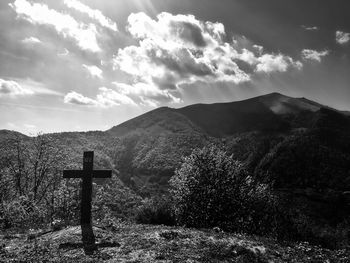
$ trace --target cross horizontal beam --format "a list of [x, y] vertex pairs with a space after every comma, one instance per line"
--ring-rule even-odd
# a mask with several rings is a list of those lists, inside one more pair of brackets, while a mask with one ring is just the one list
[[93, 173], [93, 178], [111, 178], [112, 174], [112, 171], [110, 170], [94, 170]]
[[[63, 173], [63, 178], [83, 178], [86, 173], [86, 171], [82, 170], [64, 170]], [[112, 171], [110, 170], [94, 170], [92, 173], [92, 177], [95, 178], [111, 178], [112, 174]]]

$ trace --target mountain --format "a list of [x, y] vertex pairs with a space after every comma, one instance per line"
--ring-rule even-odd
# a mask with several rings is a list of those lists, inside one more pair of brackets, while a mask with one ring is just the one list
[[[173, 173], [174, 169], [179, 166], [182, 156], [188, 155], [194, 148], [203, 146], [209, 143], [221, 144], [237, 159], [244, 162], [254, 174], [261, 174], [260, 168], [269, 166], [260, 164], [262, 160], [273, 154], [275, 148], [283, 143], [287, 144], [291, 138], [301, 137], [300, 141], [308, 140], [310, 133], [320, 132], [320, 130], [333, 122], [331, 130], [335, 131], [334, 124], [344, 128], [340, 138], [346, 139], [346, 132], [349, 121], [349, 117], [339, 111], [303, 98], [293, 98], [277, 93], [270, 94], [236, 102], [192, 105], [178, 109], [163, 107], [144, 114], [112, 128], [105, 133], [112, 138], [118, 138], [119, 149], [114, 159], [116, 167], [120, 169], [124, 181], [130, 184], [135, 184], [141, 187], [153, 182], [155, 186], [164, 185]], [[329, 137], [334, 138], [334, 134]]]
[[[348, 153], [348, 142], [349, 118], [347, 114], [304, 98], [293, 98], [278, 93], [277, 92], [245, 100], [227, 103], [197, 104], [177, 109], [162, 107], [146, 113], [114, 127], [104, 132], [99, 131], [58, 133], [51, 135], [64, 150], [78, 162], [82, 151], [91, 149], [95, 150], [97, 166], [109, 166], [120, 171], [120, 177], [126, 184], [139, 190], [147, 192], [151, 189], [165, 189], [169, 178], [173, 175], [174, 169], [180, 166], [182, 157], [190, 154], [193, 149], [210, 143], [222, 145], [235, 158], [245, 163], [248, 168], [259, 178], [266, 180], [266, 173], [272, 181], [272, 167], [279, 167], [281, 158], [281, 148], [291, 150], [291, 146], [297, 144], [296, 148], [303, 149], [313, 141], [313, 147], [318, 144], [318, 148], [335, 150], [345, 163]], [[5, 140], [14, 132], [3, 130], [0, 134], [0, 140]], [[326, 165], [337, 166], [335, 157], [326, 159]], [[278, 178], [287, 178], [288, 170], [278, 172]], [[312, 174], [317, 173], [321, 167], [316, 165]], [[320, 158], [325, 162], [324, 155], [316, 157], [315, 163]], [[286, 166], [294, 160], [288, 157]], [[343, 170], [348, 167], [344, 165], [338, 169]], [[16, 133], [17, 137], [28, 138]], [[268, 160], [273, 160], [273, 165], [269, 164]], [[323, 168], [320, 174], [325, 173]], [[297, 174], [303, 177], [304, 173]], [[307, 158], [301, 163], [306, 163]]]
[[238, 132], [261, 131], [284, 131], [289, 128], [289, 123], [283, 117], [291, 115], [298, 115], [305, 112], [312, 113], [326, 106], [303, 98], [293, 98], [277, 93], [269, 94], [241, 101], [226, 103], [202, 104], [197, 104], [178, 109], [163, 107], [147, 113], [114, 127], [107, 132], [115, 136], [120, 136], [138, 129], [145, 129], [152, 132], [161, 132], [165, 131], [167, 126], [173, 126], [173, 131], [193, 130], [214, 137], [222, 137], [231, 135]]
[[[58, 133], [51, 135], [64, 150], [78, 161], [83, 150], [94, 149], [98, 166], [111, 166], [120, 171], [120, 176], [125, 183], [137, 188], [148, 188], [147, 184], [151, 182], [156, 188], [160, 185], [166, 186], [167, 181], [181, 162], [182, 157], [190, 154], [193, 149], [211, 143], [223, 145], [234, 157], [245, 163], [250, 170], [261, 176], [262, 172], [255, 169], [271, 167], [267, 164], [266, 157], [272, 155], [285, 144], [288, 149], [298, 141], [309, 143], [312, 137], [316, 144], [322, 145], [326, 143], [330, 149], [336, 149], [340, 155], [348, 152], [347, 144], [349, 125], [349, 118], [347, 114], [304, 98], [293, 98], [278, 93], [277, 92], [245, 100], [227, 103], [197, 104], [177, 109], [162, 107], [146, 113], [114, 127], [104, 132], [99, 131]], [[0, 134], [0, 142], [14, 135], [25, 140], [30, 137], [12, 131], [2, 130]], [[330, 145], [331, 140], [336, 142]]]

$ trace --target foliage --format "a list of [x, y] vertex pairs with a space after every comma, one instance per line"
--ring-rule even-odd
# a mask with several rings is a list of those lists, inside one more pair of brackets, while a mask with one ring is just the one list
[[248, 195], [248, 174], [241, 163], [234, 160], [223, 151], [214, 146], [210, 146], [194, 150], [190, 156], [186, 157], [180, 169], [176, 170], [174, 177], [171, 180], [171, 193], [174, 199], [175, 213], [179, 223], [189, 226], [202, 227], [213, 227], [217, 226], [226, 230], [237, 230], [244, 222], [244, 217], [248, 207], [247, 199]]
[[150, 199], [145, 199], [142, 204], [137, 210], [135, 219], [137, 223], [150, 224], [159, 224], [166, 225], [170, 226], [175, 225], [175, 217], [173, 211], [172, 202], [169, 196], [162, 196], [160, 197], [154, 197]]
[[12, 201], [7, 201], [2, 204], [1, 214], [1, 218], [0, 227], [3, 228], [13, 227], [18, 228], [22, 228], [24, 227], [28, 229], [33, 228], [43, 223], [45, 219], [45, 214], [42, 206], [40, 206], [31, 201], [27, 196], [22, 196]]
[[61, 180], [57, 188], [54, 193], [53, 201], [51, 209], [51, 216], [50, 223], [63, 220], [65, 224], [77, 223], [79, 218], [80, 196], [80, 189], [79, 191], [80, 185], [79, 180], [75, 179], [76, 180]]
[[94, 184], [94, 188], [95, 194], [93, 200], [93, 217], [99, 220], [107, 220], [108, 217], [126, 220], [130, 221], [133, 219], [136, 207], [138, 207], [141, 203], [141, 198], [131, 190], [123, 185], [119, 179], [115, 176], [108, 180], [108, 184], [101, 181], [102, 182]]
[[[253, 181], [251, 175], [244, 169], [242, 164], [234, 160], [223, 151], [213, 145], [202, 149], [197, 149], [188, 157], [184, 161], [171, 180], [171, 193], [173, 198], [176, 217], [179, 224], [200, 228], [219, 227], [225, 230], [272, 236], [280, 239], [297, 240], [305, 240], [333, 248], [347, 246], [349, 237], [349, 223], [344, 216], [347, 210], [343, 211], [340, 202], [336, 200], [331, 204], [334, 208], [332, 214], [326, 215], [332, 209], [322, 202], [312, 202], [303, 196], [299, 196], [292, 192], [278, 192], [269, 185]], [[335, 222], [330, 226], [331, 219]], [[322, 222], [320, 218], [328, 219]], [[308, 194], [312, 194], [309, 189]], [[319, 197], [315, 194], [314, 198]]]
[[[350, 182], [348, 179], [350, 168], [350, 153], [341, 149], [344, 144], [340, 142], [334, 145], [329, 145], [330, 138], [325, 141], [321, 139], [319, 130], [299, 135], [291, 136], [278, 144], [263, 158], [256, 170], [257, 176], [263, 181], [274, 185], [275, 188], [314, 188], [319, 190], [329, 188], [336, 190], [341, 190], [345, 191], [350, 188]], [[339, 133], [337, 137], [342, 137]], [[344, 138], [345, 143], [348, 139]]]
[[[0, 146], [0, 227], [5, 228], [18, 227], [16, 228], [37, 227], [46, 224], [54, 225], [56, 221], [65, 224], [78, 224], [79, 217], [80, 195], [80, 179], [62, 179], [62, 172], [63, 168], [77, 168], [76, 162], [81, 166], [81, 154], [83, 149], [77, 148], [68, 152], [69, 147], [65, 143], [59, 142], [56, 135], [39, 135], [34, 137], [7, 136]], [[113, 216], [120, 218], [133, 218], [132, 210], [141, 202], [140, 198], [122, 184], [119, 179], [114, 176], [110, 184], [99, 183], [95, 188], [96, 204], [99, 209], [95, 209], [97, 219], [112, 211]], [[95, 163], [96, 167], [110, 168], [110, 160], [97, 150]], [[67, 144], [72, 143], [70, 133], [67, 137]], [[114, 144], [109, 142], [112, 147]]]
[[2, 206], [0, 212], [5, 223], [4, 226], [8, 227], [15, 226], [25, 226], [30, 222], [34, 225], [39, 222], [47, 221], [54, 218], [54, 208], [57, 201], [57, 192], [61, 189], [59, 184], [61, 173], [62, 164], [64, 159], [56, 142], [49, 136], [39, 134], [37, 137], [24, 139], [18, 136], [12, 137], [2, 143], [1, 148], [1, 154], [0, 158], [2, 161], [0, 165], [0, 184], [5, 191], [2, 193], [0, 201]]

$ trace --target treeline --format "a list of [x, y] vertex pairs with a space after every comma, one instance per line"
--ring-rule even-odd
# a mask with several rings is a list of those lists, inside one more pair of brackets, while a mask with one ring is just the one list
[[[35, 137], [26, 137], [15, 135], [8, 139], [1, 142], [0, 149], [0, 229], [15, 228], [26, 229], [58, 224], [75, 224], [79, 223], [80, 199], [80, 179], [62, 179], [62, 169], [81, 169], [82, 155], [83, 149], [70, 149], [66, 146], [61, 145], [55, 136], [39, 134]], [[102, 220], [107, 216], [115, 216], [121, 218], [129, 218], [133, 213], [134, 207], [141, 203], [141, 198], [123, 185], [116, 175], [117, 171], [113, 170], [113, 176], [106, 185], [102, 180], [94, 182], [93, 212], [95, 220]], [[96, 163], [107, 165], [111, 161], [97, 159]]]

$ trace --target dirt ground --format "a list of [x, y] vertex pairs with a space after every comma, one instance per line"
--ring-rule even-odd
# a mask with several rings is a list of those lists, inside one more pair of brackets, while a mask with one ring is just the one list
[[99, 248], [92, 256], [85, 255], [82, 247], [80, 227], [76, 226], [70, 227], [57, 231], [45, 233], [35, 232], [23, 234], [4, 233], [0, 235], [0, 262], [93, 262], [206, 262], [239, 262], [243, 263], [266, 262], [322, 262], [326, 263], [337, 262], [341, 263], [350, 262], [350, 250], [348, 249], [334, 251], [313, 246], [306, 243], [297, 243], [281, 244], [275, 240], [244, 235], [224, 233], [218, 229], [208, 230], [199, 230], [175, 227], [141, 225], [120, 223], [106, 229], [94, 227], [94, 231]]

